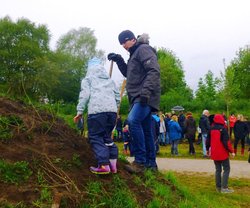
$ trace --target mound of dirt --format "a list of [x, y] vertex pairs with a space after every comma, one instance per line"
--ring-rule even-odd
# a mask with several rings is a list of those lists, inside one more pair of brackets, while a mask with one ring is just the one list
[[[14, 164], [21, 161], [26, 161], [32, 172], [27, 179], [18, 183], [12, 183], [2, 179], [0, 170], [0, 204], [4, 202], [16, 204], [21, 202], [27, 206], [32, 208], [32, 203], [41, 197], [42, 184], [45, 183], [53, 191], [53, 201], [63, 199], [71, 201], [71, 206], [67, 205], [67, 207], [76, 207], [77, 201], [82, 200], [87, 197], [86, 186], [91, 181], [100, 181], [106, 185], [108, 192], [110, 183], [114, 175], [100, 176], [96, 176], [89, 171], [89, 166], [97, 164], [86, 138], [81, 137], [76, 130], [71, 128], [61, 119], [45, 111], [39, 110], [20, 101], [14, 101], [0, 96], [0, 123], [2, 134], [0, 131], [0, 160], [10, 164]], [[120, 161], [118, 163], [119, 172], [118, 173], [119, 177], [125, 180], [128, 186], [135, 194], [138, 204], [142, 206], [148, 201], [152, 199], [152, 193], [143, 186], [139, 186], [133, 183], [132, 175], [128, 174], [123, 168], [124, 164]]]

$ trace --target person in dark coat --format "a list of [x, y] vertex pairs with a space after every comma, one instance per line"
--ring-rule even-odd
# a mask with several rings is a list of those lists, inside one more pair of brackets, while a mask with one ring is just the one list
[[149, 36], [146, 34], [141, 34], [137, 39], [132, 31], [126, 30], [119, 33], [118, 39], [123, 48], [129, 52], [130, 56], [127, 64], [121, 56], [121, 55], [113, 53], [108, 54], [108, 60], [114, 61], [123, 75], [127, 78], [126, 89], [130, 105], [130, 111], [128, 117], [128, 121], [131, 135], [133, 138], [133, 150], [135, 158], [132, 164], [126, 165], [125, 168], [129, 173], [141, 173], [147, 168], [153, 170], [157, 170], [156, 156], [155, 149], [154, 140], [152, 132], [152, 118], [151, 113], [159, 111], [160, 96], [161, 92], [160, 79], [160, 68], [157, 59], [156, 50], [149, 45]]
[[189, 143], [189, 154], [191, 155], [195, 154], [195, 149], [193, 144], [195, 140], [196, 128], [196, 123], [194, 118], [193, 117], [191, 112], [188, 112], [186, 115], [186, 119], [184, 123], [184, 125], [185, 139], [186, 137]]
[[[230, 170], [229, 152], [230, 153], [232, 153], [233, 158], [235, 155], [232, 146], [230, 142], [228, 132], [226, 128], [225, 127], [225, 121], [222, 115], [220, 114], [215, 114], [214, 119], [214, 121], [210, 131], [209, 131], [207, 139], [206, 144], [207, 155], [211, 157], [212, 160], [214, 160], [215, 168], [216, 169], [215, 176], [216, 188], [218, 192], [225, 193], [232, 193], [233, 191], [234, 190], [228, 188], [228, 181]], [[223, 176], [221, 176], [222, 172], [222, 167], [223, 169]]]
[[209, 115], [209, 111], [208, 110], [204, 110], [201, 117], [200, 116], [199, 125], [200, 130], [201, 128], [202, 141], [203, 157], [207, 157], [206, 150], [206, 145], [207, 135], [210, 129]]
[[166, 113], [165, 116], [164, 120], [166, 131], [166, 139], [165, 137], [166, 144], [170, 144], [169, 136], [167, 128], [168, 128], [168, 124], [171, 119], [171, 114], [170, 113]]
[[239, 141], [241, 141], [241, 155], [244, 155], [245, 144], [245, 140], [248, 134], [248, 127], [244, 119], [243, 115], [239, 114], [238, 116], [237, 114], [237, 121], [235, 122], [234, 129], [235, 140], [234, 143], [234, 151], [236, 155], [237, 153], [237, 146]]
[[182, 130], [181, 135], [181, 139], [185, 138], [184, 137], [184, 133], [185, 129], [184, 124], [186, 119], [184, 114], [183, 111], [180, 111], [178, 117], [178, 122]]

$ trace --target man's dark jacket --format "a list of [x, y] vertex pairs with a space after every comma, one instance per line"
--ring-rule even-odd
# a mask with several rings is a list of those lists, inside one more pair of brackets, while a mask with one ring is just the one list
[[203, 134], [207, 134], [209, 132], [210, 128], [210, 124], [207, 116], [203, 115], [202, 115], [199, 122], [199, 128], [201, 129], [201, 133]]
[[123, 61], [121, 62], [117, 62], [118, 67], [123, 75], [127, 78], [126, 90], [127, 90], [129, 101], [131, 105], [138, 102], [145, 103], [152, 107], [152, 111], [159, 111], [160, 95], [161, 92], [160, 87], [160, 70], [159, 65], [157, 59], [156, 51], [148, 44], [148, 40], [143, 39], [143, 34], [142, 37], [138, 38], [136, 44], [129, 49], [130, 57], [127, 64]]

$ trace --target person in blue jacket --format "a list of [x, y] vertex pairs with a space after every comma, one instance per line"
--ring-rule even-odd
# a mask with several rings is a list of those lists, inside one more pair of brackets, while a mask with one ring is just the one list
[[182, 129], [179, 124], [178, 121], [178, 117], [175, 115], [174, 114], [171, 118], [171, 119], [168, 124], [168, 129], [169, 137], [171, 145], [171, 154], [174, 155], [178, 156], [178, 144], [180, 140], [182, 137]]
[[116, 123], [117, 113], [118, 107], [120, 103], [120, 94], [113, 80], [111, 80], [109, 76], [102, 63], [101, 59], [95, 57], [95, 58], [89, 60], [88, 65], [86, 77], [82, 80], [81, 85], [81, 90], [79, 96], [79, 101], [77, 107], [77, 114], [74, 118], [74, 122], [77, 123], [82, 117], [84, 109], [88, 106], [88, 117], [87, 121], [88, 129], [88, 135], [90, 144], [98, 163], [97, 167], [90, 166], [90, 172], [97, 174], [103, 174], [116, 173], [117, 169], [116, 165], [118, 156], [118, 149], [111, 137], [112, 130], [114, 129]]

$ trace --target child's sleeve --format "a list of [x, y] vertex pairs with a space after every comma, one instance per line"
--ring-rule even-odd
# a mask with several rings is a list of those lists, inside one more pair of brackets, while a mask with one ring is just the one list
[[90, 96], [90, 80], [88, 79], [83, 79], [81, 83], [81, 90], [79, 94], [79, 99], [77, 107], [77, 115], [82, 115], [85, 108], [89, 100]]
[[113, 81], [114, 89], [115, 98], [116, 102], [118, 108], [119, 107], [121, 100], [120, 94], [118, 88], [117, 88], [115, 83]]

